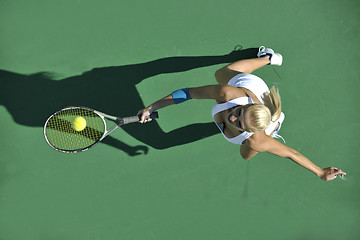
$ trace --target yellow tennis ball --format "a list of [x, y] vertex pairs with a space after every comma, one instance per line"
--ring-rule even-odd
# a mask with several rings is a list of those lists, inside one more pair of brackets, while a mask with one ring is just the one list
[[85, 129], [86, 125], [86, 120], [82, 117], [79, 116], [75, 118], [72, 122], [72, 128], [77, 131], [81, 131]]

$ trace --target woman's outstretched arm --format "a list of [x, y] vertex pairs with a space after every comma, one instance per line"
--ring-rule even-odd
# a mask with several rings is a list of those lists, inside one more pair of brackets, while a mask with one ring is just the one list
[[297, 151], [287, 146], [268, 136], [264, 133], [260, 133], [253, 136], [248, 139], [249, 145], [253, 151], [260, 152], [268, 152], [278, 156], [288, 158], [303, 167], [309, 170], [315, 174], [323, 180], [327, 181], [332, 180], [340, 174], [342, 177], [347, 174], [341, 170], [334, 167], [321, 168], [316, 165], [303, 155]]
[[[241, 92], [238, 88], [232, 86], [226, 85], [208, 85], [206, 86], [197, 87], [193, 88], [189, 88], [188, 91], [189, 97], [192, 99], [215, 99], [218, 103], [225, 102], [233, 98], [238, 97]], [[144, 123], [148, 122], [152, 120], [151, 118], [146, 119], [151, 113], [159, 109], [175, 104], [173, 91], [173, 93], [168, 95], [153, 103], [144, 109], [140, 110], [137, 115], [141, 115], [140, 123]]]

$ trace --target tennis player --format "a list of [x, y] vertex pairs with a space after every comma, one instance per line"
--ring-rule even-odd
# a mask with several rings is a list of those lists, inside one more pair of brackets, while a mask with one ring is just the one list
[[301, 166], [309, 170], [322, 179], [327, 181], [335, 179], [339, 174], [342, 177], [347, 174], [341, 170], [334, 167], [320, 168], [299, 152], [289, 147], [274, 139], [275, 138], [280, 138], [284, 140], [278, 133], [284, 120], [285, 116], [281, 109], [281, 102], [278, 89], [273, 86], [270, 90], [262, 79], [252, 74], [253, 71], [266, 65], [274, 65], [281, 66], [283, 59], [282, 55], [274, 52], [271, 48], [266, 48], [261, 46], [255, 58], [242, 60], [232, 63], [216, 71], [215, 76], [218, 84], [198, 87], [194, 88], [186, 88], [177, 90], [150, 105], [137, 113], [141, 115], [140, 123], [146, 123], [153, 119], [144, 119], [154, 111], [174, 104], [178, 104], [191, 99], [213, 99], [217, 102], [212, 109], [213, 120], [226, 140], [234, 144], [240, 144], [240, 155], [246, 160], [250, 159], [260, 152], [268, 152], [281, 157], [289, 158]]

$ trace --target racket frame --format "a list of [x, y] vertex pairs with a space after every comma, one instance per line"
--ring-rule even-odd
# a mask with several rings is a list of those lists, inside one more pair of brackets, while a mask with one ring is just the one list
[[[110, 115], [104, 113], [87, 107], [73, 107], [75, 106], [71, 107], [64, 108], [52, 114], [46, 121], [44, 125], [44, 136], [49, 146], [58, 151], [66, 153], [76, 153], [85, 151], [91, 148], [97, 144], [101, 141], [112, 132], [121, 126], [130, 123], [139, 122], [140, 118], [140, 116], [123, 117], [123, 118]], [[104, 132], [100, 139], [87, 147], [79, 149], [71, 150], [67, 150], [58, 148], [52, 145], [48, 139], [48, 138], [46, 134], [46, 127], [48, 123], [49, 120], [55, 115], [59, 114], [59, 113], [67, 110], [71, 110], [72, 109], [84, 109], [90, 111], [94, 113], [102, 119], [104, 126]], [[105, 118], [106, 118], [116, 123], [115, 125], [108, 130], [107, 129], [107, 124]], [[158, 114], [157, 112], [153, 112], [150, 116], [152, 118], [158, 118]]]

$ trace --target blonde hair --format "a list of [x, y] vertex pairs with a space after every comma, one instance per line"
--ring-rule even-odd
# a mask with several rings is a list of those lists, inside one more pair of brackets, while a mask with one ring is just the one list
[[269, 93], [265, 93], [262, 97], [265, 106], [270, 110], [272, 118], [271, 121], [275, 122], [275, 121], [279, 119], [281, 112], [281, 100], [280, 96], [279, 91], [276, 87], [272, 86]]
[[265, 130], [269, 125], [271, 120], [271, 113], [269, 109], [265, 106], [260, 104], [252, 104], [247, 108], [246, 115], [248, 119], [249, 119], [245, 125], [245, 129], [244, 130], [248, 132], [257, 132]]
[[257, 132], [265, 130], [270, 124], [270, 120], [274, 122], [279, 119], [281, 112], [281, 101], [278, 89], [276, 87], [272, 87], [269, 93], [265, 93], [262, 97], [263, 101], [264, 101], [264, 105], [260, 104], [251, 104], [247, 109], [246, 114], [249, 120], [248, 120], [244, 130], [250, 132]]

